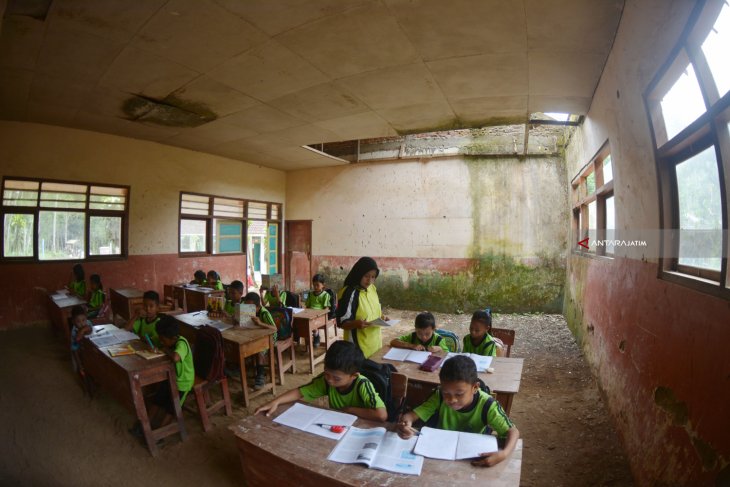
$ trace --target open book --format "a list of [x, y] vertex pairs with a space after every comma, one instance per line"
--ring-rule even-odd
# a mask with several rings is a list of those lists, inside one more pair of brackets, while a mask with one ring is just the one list
[[492, 435], [461, 432], [423, 427], [420, 432], [414, 453], [431, 458], [447, 460], [459, 460], [479, 457], [481, 453], [498, 452], [497, 438]]
[[296, 402], [293, 406], [273, 420], [274, 422], [288, 426], [321, 436], [334, 439], [339, 439], [343, 437], [347, 428], [338, 433], [331, 430], [331, 426], [340, 426], [349, 427], [356, 421], [357, 417], [353, 415], [331, 410], [323, 409], [309, 406]]
[[441, 365], [443, 366], [443, 363], [454, 356], [460, 355], [469, 357], [475, 362], [476, 366], [478, 372], [484, 372], [490, 367], [493, 357], [491, 356], [485, 356], [472, 353], [459, 353], [449, 352], [444, 361]]
[[112, 346], [138, 339], [138, 336], [129, 331], [113, 327], [114, 329], [107, 328], [98, 330], [94, 329], [94, 333], [86, 336], [93, 344], [100, 348]]
[[253, 321], [253, 319], [256, 315], [256, 305], [252, 304], [239, 303], [235, 305], [234, 320], [239, 323], [240, 326], [246, 328], [259, 328]]
[[387, 327], [391, 327], [400, 322], [400, 320], [394, 319], [386, 321], [385, 321], [380, 318], [376, 319], [367, 323], [370, 325], [375, 326]]
[[429, 351], [419, 351], [392, 347], [383, 357], [383, 359], [398, 361], [407, 361], [422, 364], [428, 359], [431, 354]]
[[389, 432], [384, 428], [380, 427], [371, 429], [363, 429], [352, 426], [328, 457], [329, 460], [340, 463], [362, 463], [371, 468], [398, 473], [414, 475], [420, 475], [422, 469], [424, 457], [411, 453], [416, 442], [416, 436], [407, 440], [400, 439], [396, 432]]

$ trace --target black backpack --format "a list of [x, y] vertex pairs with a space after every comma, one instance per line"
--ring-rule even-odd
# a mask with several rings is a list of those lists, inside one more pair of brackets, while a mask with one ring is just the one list
[[289, 291], [285, 291], [285, 302], [281, 306], [299, 308], [300, 306], [300, 300], [298, 295]]
[[360, 374], [367, 378], [373, 384], [374, 388], [384, 403], [388, 414], [388, 421], [395, 421], [400, 413], [398, 405], [393, 401], [391, 387], [391, 374], [398, 371], [392, 364], [386, 363], [381, 364], [366, 358], [360, 370]]
[[[490, 397], [482, 410], [482, 422], [487, 426], [483, 434], [491, 434], [492, 430], [488, 425], [487, 418], [488, 412], [491, 406], [495, 401], [494, 397], [491, 395], [491, 391], [481, 378], [478, 378], [479, 386], [480, 389], [490, 395]], [[433, 428], [438, 428], [439, 420], [439, 413], [440, 407], [443, 401], [443, 397], [439, 389], [439, 406], [434, 414], [426, 421], [425, 426]]]

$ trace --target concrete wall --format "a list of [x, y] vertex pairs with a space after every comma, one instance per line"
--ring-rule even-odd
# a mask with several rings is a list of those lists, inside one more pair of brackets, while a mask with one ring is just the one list
[[[621, 434], [638, 485], [728, 485], [730, 454], [730, 361], [726, 346], [730, 341], [730, 303], [657, 279], [657, 242], [649, 241], [649, 248], [617, 248], [615, 260], [569, 255], [565, 307], [568, 323], [580, 343], [606, 397], [610, 411]], [[641, 95], [679, 37], [695, 1], [628, 0], [617, 37], [585, 123], [571, 141], [566, 152], [569, 179], [575, 176], [606, 140], [610, 141], [614, 173], [617, 239], [628, 229], [659, 228], [657, 180], [648, 123]]]
[[[85, 131], [36, 124], [0, 122], [0, 156], [2, 176], [33, 177], [74, 181], [130, 185], [129, 256], [127, 260], [85, 264], [86, 274], [99, 273], [106, 287], [134, 287], [162, 291], [163, 284], [188, 280], [195, 269], [217, 269], [225, 282], [245, 276], [245, 259], [241, 256], [197, 258], [178, 258], [178, 219], [179, 191], [187, 191], [284, 203], [286, 178], [283, 172], [214, 156], [154, 143]], [[0, 284], [0, 329], [47, 319], [44, 291], [62, 287], [69, 279], [71, 265], [67, 263], [42, 263], [38, 264], [2, 264], [2, 272], [5, 277]]]
[[383, 303], [399, 307], [448, 311], [471, 310], [488, 305], [502, 311], [560, 310], [562, 303], [566, 241], [569, 228], [565, 171], [562, 160], [556, 157], [516, 158], [456, 157], [423, 161], [369, 163], [287, 173], [287, 219], [313, 219], [313, 268], [326, 274], [335, 288], [341, 283], [353, 262], [363, 254], [375, 257], [384, 272], [377, 282]]

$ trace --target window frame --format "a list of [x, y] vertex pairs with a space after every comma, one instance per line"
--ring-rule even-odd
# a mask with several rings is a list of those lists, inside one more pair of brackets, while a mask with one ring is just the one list
[[[57, 263], [126, 260], [128, 256], [128, 242], [129, 212], [131, 197], [131, 187], [127, 185], [26, 177], [3, 176], [2, 187], [2, 202], [0, 202], [0, 219], [3, 223], [0, 233], [0, 240], [2, 244], [0, 251], [0, 263]], [[40, 212], [55, 211], [67, 213], [84, 213], [84, 258], [56, 259], [39, 259]], [[34, 216], [33, 235], [33, 256], [11, 257], [5, 255], [5, 235], [4, 220], [6, 214], [29, 214]], [[120, 239], [120, 254], [90, 255], [91, 235], [90, 223], [91, 217], [118, 217], [122, 219]], [[84, 208], [57, 208], [41, 206], [42, 187], [44, 183], [77, 185], [86, 187]], [[35, 206], [5, 206], [4, 201], [4, 192], [7, 181], [38, 182], [38, 189]], [[91, 208], [91, 187], [104, 187], [118, 189], [126, 190], [124, 210], [104, 210]]]
[[[709, 66], [701, 47], [704, 37], [701, 33], [716, 22], [724, 0], [701, 0], [695, 7], [679, 39], [643, 93], [644, 106], [648, 120], [657, 176], [661, 235], [657, 277], [707, 294], [730, 299], [730, 281], [728, 277], [728, 255], [730, 251], [728, 239], [728, 203], [727, 192], [730, 187], [730, 131], [722, 120], [730, 120], [730, 91], [720, 97]], [[715, 148], [720, 196], [722, 227], [721, 267], [719, 271], [679, 263], [679, 202], [676, 166], [711, 147]], [[677, 58], [682, 52], [686, 53], [695, 73], [705, 105], [705, 111], [698, 118], [669, 140], [658, 147], [656, 130], [662, 127], [655, 127], [656, 107], [652, 105], [656, 99], [654, 93], [658, 86], [667, 83], [666, 76]]]
[[[277, 223], [281, 227], [283, 220], [283, 203], [240, 198], [187, 191], [180, 191], [178, 209], [178, 233], [177, 237], [178, 247], [178, 256], [182, 258], [189, 257], [208, 257], [247, 256], [248, 248], [248, 222], [254, 220], [267, 222], [267, 228], [269, 223]], [[213, 232], [215, 220], [233, 220], [241, 222], [241, 252], [214, 252], [213, 243]], [[206, 222], [206, 250], [202, 252], [183, 252], [181, 248], [181, 238], [182, 220], [197, 220]], [[242, 218], [236, 217], [215, 215], [214, 207], [216, 198], [236, 201], [242, 203], [243, 213]], [[184, 195], [208, 198], [208, 209], [205, 215], [183, 213], [183, 201]], [[266, 204], [266, 218], [257, 218], [249, 217], [249, 203]], [[281, 232], [280, 231], [277, 240], [278, 253], [277, 258], [281, 262], [282, 250]], [[272, 219], [272, 213], [275, 206], [278, 210], [278, 219]]]
[[[612, 176], [611, 181], [605, 183], [603, 169], [605, 160], [612, 155], [608, 139], [587, 164], [583, 166], [571, 182], [571, 188], [573, 192], [572, 212], [573, 218], [572, 228], [575, 242], [579, 242], [589, 237], [589, 205], [596, 201], [596, 240], [606, 240], [606, 200], [614, 195], [615, 165], [611, 160]], [[601, 257], [613, 259], [614, 252], [607, 252], [606, 246], [597, 247], [593, 250], [584, 248], [577, 244], [573, 249], [573, 254], [589, 257]], [[591, 174], [595, 174], [595, 190], [591, 193], [587, 194], [587, 180]]]

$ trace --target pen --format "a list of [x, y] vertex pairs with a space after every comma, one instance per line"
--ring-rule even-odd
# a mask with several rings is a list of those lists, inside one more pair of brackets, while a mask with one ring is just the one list
[[334, 433], [340, 433], [344, 432], [347, 428], [347, 426], [343, 425], [333, 425], [321, 423], [317, 423], [314, 425], [321, 427], [330, 431]]
[[150, 338], [148, 334], [145, 334], [145, 337], [147, 342], [153, 351], [155, 349], [154, 345], [152, 343]]

